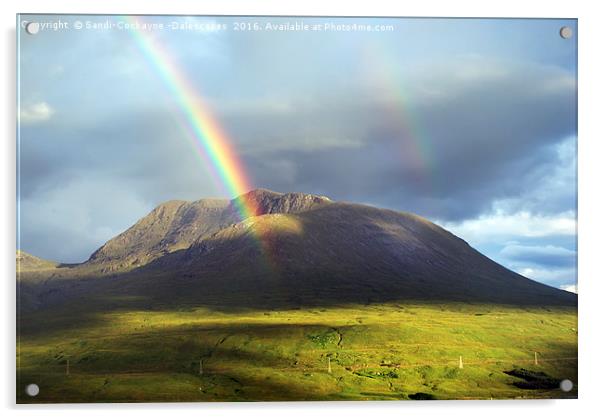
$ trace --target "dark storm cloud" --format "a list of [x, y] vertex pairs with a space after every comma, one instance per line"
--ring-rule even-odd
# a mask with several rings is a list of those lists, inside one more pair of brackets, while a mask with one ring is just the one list
[[[262, 113], [255, 107], [251, 116], [241, 112], [223, 115], [236, 138], [243, 138], [240, 142], [249, 170], [258, 185], [284, 191], [295, 189], [325, 193], [337, 199], [358, 200], [417, 212], [427, 216], [448, 220], [466, 219], [491, 209], [495, 200], [516, 198], [514, 210], [520, 210], [522, 205], [535, 212], [552, 213], [574, 207], [574, 187], [569, 183], [559, 191], [547, 190], [548, 196], [529, 196], [553, 171], [570, 164], [574, 151], [559, 155], [558, 146], [575, 132], [575, 87], [571, 74], [554, 67], [490, 61], [474, 58], [467, 62], [452, 62], [444, 69], [414, 75], [406, 81], [414, 95], [403, 108], [399, 103], [389, 103], [368, 86], [359, 86], [354, 90], [290, 104], [288, 111]], [[426, 101], [417, 93], [428, 88], [437, 94]], [[323, 147], [316, 141], [303, 147], [303, 138], [325, 138]], [[276, 160], [289, 171], [279, 174], [274, 172]]]
[[[130, 183], [136, 194], [140, 194], [149, 201], [156, 202], [172, 198], [193, 197], [209, 191], [211, 187], [198, 187], [207, 183], [207, 174], [193, 152], [194, 148], [185, 138], [169, 112], [148, 111], [134, 111], [117, 116], [112, 116], [92, 126], [84, 125], [29, 127], [23, 129], [21, 153], [21, 196], [26, 199], [38, 194], [83, 178], [103, 178], [119, 183]], [[199, 189], [194, 195], [194, 186]]]

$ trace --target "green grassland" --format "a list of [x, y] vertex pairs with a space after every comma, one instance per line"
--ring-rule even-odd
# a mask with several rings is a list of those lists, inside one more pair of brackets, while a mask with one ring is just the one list
[[[269, 311], [226, 312], [205, 307], [188, 307], [177, 310], [116, 310], [97, 314], [93, 319], [80, 320], [71, 312], [32, 313], [21, 318], [21, 331], [17, 349], [17, 403], [79, 402], [337, 400], [473, 399], [577, 397], [577, 317], [575, 308], [522, 308], [491, 305], [452, 304], [419, 304], [415, 302]], [[521, 379], [503, 373], [518, 368], [544, 372], [553, 379], [571, 379], [576, 386], [569, 394], [555, 388], [526, 389], [515, 386]], [[34, 399], [26, 395], [23, 388], [30, 383], [38, 384], [41, 392]], [[534, 364], [534, 352], [538, 352], [538, 365]]]

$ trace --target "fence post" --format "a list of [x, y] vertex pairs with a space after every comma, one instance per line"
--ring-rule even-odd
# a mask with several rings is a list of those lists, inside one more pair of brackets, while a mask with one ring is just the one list
[[534, 353], [534, 364], [537, 365], [538, 365], [538, 355], [536, 351]]
[[459, 368], [462, 369], [463, 369], [463, 360], [461, 355], [459, 358]]
[[332, 373], [331, 365], [331, 361], [329, 356], [327, 359], [328, 359], [328, 373]]

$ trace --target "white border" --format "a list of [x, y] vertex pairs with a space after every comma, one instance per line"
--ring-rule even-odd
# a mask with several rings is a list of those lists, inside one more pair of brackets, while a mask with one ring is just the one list
[[[600, 109], [597, 103], [602, 95], [599, 79], [602, 72], [599, 43], [602, 38], [600, 16], [593, 1], [553, 0], [528, 2], [523, 0], [487, 1], [467, 0], [442, 1], [428, 0], [405, 2], [370, 0], [355, 3], [348, 0], [264, 0], [209, 1], [173, 0], [106, 0], [96, 3], [71, 0], [56, 0], [52, 2], [40, 0], [5, 1], [0, 3], [3, 34], [1, 62], [3, 99], [0, 104], [4, 134], [2, 143], [0, 168], [2, 205], [0, 250], [4, 304], [2, 349], [1, 406], [7, 416], [81, 417], [103, 417], [109, 414], [154, 417], [163, 417], [168, 410], [174, 410], [178, 418], [199, 415], [280, 417], [284, 415], [295, 417], [317, 414], [363, 417], [370, 413], [457, 417], [506, 417], [510, 414], [539, 414], [551, 417], [589, 415], [588, 411], [595, 410], [601, 387], [600, 335], [596, 305], [602, 294], [598, 271], [602, 208], [600, 195], [601, 161]], [[186, 404], [14, 406], [15, 327], [14, 322], [15, 212], [15, 14], [19, 13], [95, 13], [204, 14], [339, 15], [495, 17], [550, 17], [579, 19], [579, 307], [580, 358], [579, 400], [569, 401], [440, 401], [428, 403], [406, 402], [352, 402], [221, 404]]]

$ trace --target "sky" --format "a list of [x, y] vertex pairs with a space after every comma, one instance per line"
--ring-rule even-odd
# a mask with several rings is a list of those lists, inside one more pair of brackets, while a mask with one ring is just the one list
[[[513, 19], [446, 19], [167, 17], [145, 17], [144, 22], [164, 25], [164, 29], [140, 29], [171, 56], [175, 65], [190, 81], [191, 94], [201, 97], [229, 140], [252, 187], [320, 194], [335, 199], [418, 213], [448, 229], [491, 258], [526, 277], [576, 292], [576, 99], [577, 29], [575, 20]], [[137, 43], [131, 30], [111, 26], [123, 21], [115, 16], [23, 16], [22, 21], [39, 23], [37, 34], [18, 33], [19, 111], [19, 248], [40, 257], [65, 262], [84, 262], [94, 250], [166, 200], [229, 196], [207, 159], [191, 145], [176, 98]], [[268, 27], [288, 24], [324, 25], [316, 30], [272, 30]], [[562, 26], [573, 28], [573, 38], [563, 39], [558, 33]]]

